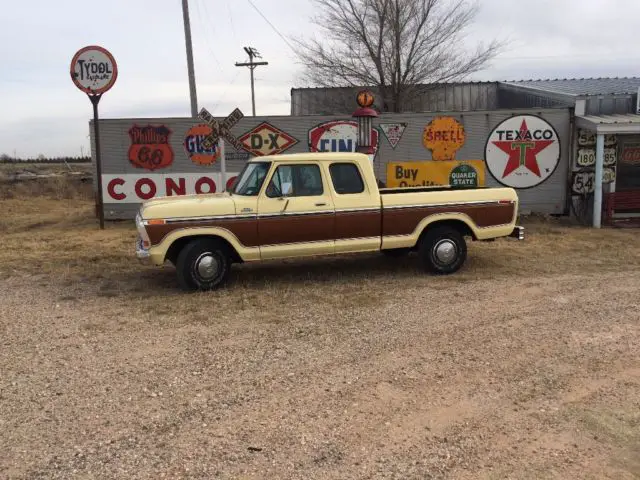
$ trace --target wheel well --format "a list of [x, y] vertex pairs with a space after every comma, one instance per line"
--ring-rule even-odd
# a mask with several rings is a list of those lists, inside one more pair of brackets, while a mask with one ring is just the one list
[[235, 249], [227, 240], [222, 237], [214, 235], [194, 235], [179, 238], [172, 243], [166, 253], [165, 259], [170, 261], [175, 266], [179, 253], [184, 247], [186, 245], [193, 240], [200, 238], [208, 238], [217, 240], [226, 245], [231, 253], [232, 262], [237, 263], [242, 263], [243, 261]]
[[477, 239], [472, 230], [464, 221], [460, 220], [449, 219], [447, 220], [442, 220], [433, 222], [427, 225], [422, 232], [418, 241], [418, 246], [424, 235], [431, 229], [444, 226], [456, 229], [462, 236], [470, 236], [473, 240], [477, 240]]

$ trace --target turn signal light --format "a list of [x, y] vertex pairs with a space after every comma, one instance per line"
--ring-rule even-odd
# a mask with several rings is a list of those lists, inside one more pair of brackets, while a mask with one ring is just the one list
[[167, 222], [163, 219], [151, 219], [146, 222], [149, 225], [163, 225]]

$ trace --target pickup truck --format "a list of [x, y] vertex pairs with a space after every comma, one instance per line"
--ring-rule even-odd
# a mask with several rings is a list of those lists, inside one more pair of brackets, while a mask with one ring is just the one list
[[157, 266], [170, 262], [176, 267], [178, 285], [186, 291], [211, 290], [226, 284], [232, 263], [321, 255], [333, 255], [380, 251], [393, 257], [417, 250], [421, 268], [436, 274], [450, 274], [460, 269], [467, 256], [466, 236], [477, 242], [506, 236], [524, 240], [524, 228], [515, 224], [518, 214], [518, 196], [513, 188], [461, 188], [441, 187], [379, 188], [369, 156], [359, 153], [304, 153], [256, 157], [249, 160], [227, 192], [211, 194], [164, 197], [148, 200], [141, 205], [135, 220], [137, 231], [136, 256], [143, 262]]

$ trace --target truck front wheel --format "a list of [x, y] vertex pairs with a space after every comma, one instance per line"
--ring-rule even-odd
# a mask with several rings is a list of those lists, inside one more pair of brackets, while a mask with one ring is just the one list
[[459, 231], [454, 228], [447, 226], [430, 228], [421, 239], [420, 250], [420, 260], [422, 265], [425, 270], [438, 274], [448, 274], [453, 273], [460, 269], [466, 260], [467, 248], [464, 238]]
[[231, 264], [231, 257], [225, 244], [215, 239], [201, 238], [192, 241], [185, 245], [178, 255], [176, 263], [176, 268], [178, 283], [184, 291], [204, 291], [217, 289], [225, 283], [229, 276]]

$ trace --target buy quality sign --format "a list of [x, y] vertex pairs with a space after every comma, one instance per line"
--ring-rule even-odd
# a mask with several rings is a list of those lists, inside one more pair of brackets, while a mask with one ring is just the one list
[[432, 161], [410, 162], [391, 162], [387, 164], [387, 180], [386, 184], [388, 188], [403, 187], [440, 186], [450, 185], [456, 187], [464, 187], [473, 188], [485, 185], [485, 177], [484, 162], [480, 160], [469, 160], [465, 161]]

